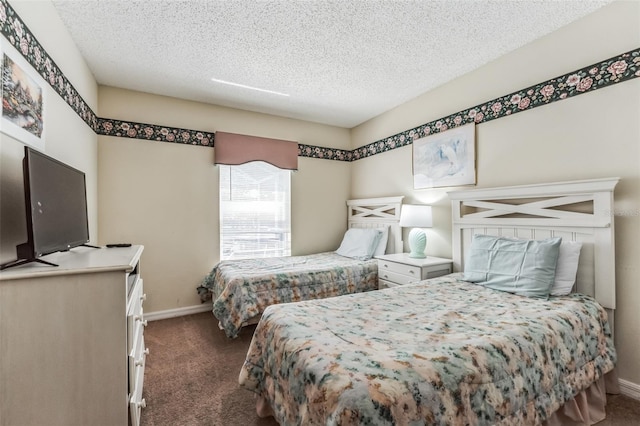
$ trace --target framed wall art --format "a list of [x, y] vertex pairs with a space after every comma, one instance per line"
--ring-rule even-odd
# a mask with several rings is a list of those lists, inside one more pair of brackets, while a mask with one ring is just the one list
[[43, 151], [45, 144], [45, 82], [18, 52], [4, 37], [0, 36], [0, 63], [2, 106], [0, 118], [0, 132], [8, 135], [23, 143]]
[[476, 183], [475, 159], [475, 123], [466, 125], [444, 131], [418, 139], [413, 141], [413, 171], [414, 189], [419, 189], [465, 185], [471, 185]]

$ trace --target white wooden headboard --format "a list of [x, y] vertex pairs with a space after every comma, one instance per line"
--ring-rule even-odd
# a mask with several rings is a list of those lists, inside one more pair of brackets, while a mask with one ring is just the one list
[[347, 201], [348, 211], [348, 228], [356, 227], [361, 228], [375, 228], [389, 226], [389, 235], [386, 254], [399, 253], [403, 252], [402, 230], [399, 224], [403, 196], [363, 199], [355, 199]]
[[[471, 242], [472, 234], [482, 234], [537, 239], [559, 236], [566, 240], [582, 242], [582, 246], [575, 291], [594, 296], [601, 305], [610, 310], [615, 309], [616, 298], [615, 289], [615, 255], [613, 209], [613, 192], [619, 178], [589, 180], [456, 191], [448, 193], [452, 203], [454, 271], [463, 271], [465, 254]], [[611, 311], [610, 316], [611, 323], [614, 318]]]

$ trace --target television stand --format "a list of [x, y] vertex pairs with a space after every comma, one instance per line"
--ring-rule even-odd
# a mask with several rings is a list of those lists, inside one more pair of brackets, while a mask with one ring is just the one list
[[[60, 265], [37, 258], [32, 258], [30, 246], [26, 243], [17, 246], [17, 251], [19, 259], [5, 263], [0, 265], [0, 270], [4, 270], [9, 268], [14, 267], [33, 262], [36, 262], [56, 267]], [[81, 244], [80, 246], [91, 248], [100, 249], [101, 247], [96, 246], [88, 244]], [[68, 251], [71, 249], [61, 250], [61, 252]]]
[[145, 297], [140, 259], [144, 247], [135, 245], [129, 248], [114, 250], [77, 249], [66, 253], [53, 253], [44, 259], [60, 264], [57, 268], [42, 266], [34, 263], [0, 272], [0, 417], [0, 425], [120, 425], [140, 426], [141, 412], [146, 403], [143, 397], [144, 374], [148, 351], [145, 346], [144, 331], [147, 322], [143, 308]]
[[58, 265], [41, 259], [35, 258], [33, 259], [19, 259], [5, 263], [0, 265], [0, 270], [4, 270], [9, 268], [18, 266], [29, 263], [34, 262], [42, 263], [47, 265], [56, 267], [60, 265]]

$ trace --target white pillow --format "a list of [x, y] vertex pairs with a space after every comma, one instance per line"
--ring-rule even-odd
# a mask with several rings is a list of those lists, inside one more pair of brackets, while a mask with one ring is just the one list
[[346, 231], [341, 244], [336, 253], [343, 256], [361, 260], [368, 260], [372, 258], [382, 234], [382, 231], [378, 229], [368, 228], [351, 228]]
[[560, 246], [557, 266], [556, 268], [555, 279], [550, 292], [550, 295], [555, 296], [562, 296], [570, 293], [575, 283], [582, 243], [574, 241], [563, 241]]
[[389, 233], [389, 226], [384, 226], [386, 227], [376, 228], [382, 232], [379, 242], [375, 251], [373, 255], [376, 256], [384, 255], [386, 252], [387, 245]]

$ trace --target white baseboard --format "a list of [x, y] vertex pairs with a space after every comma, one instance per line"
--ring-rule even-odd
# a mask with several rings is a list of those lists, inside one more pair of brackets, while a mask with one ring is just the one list
[[212, 303], [203, 303], [203, 304], [192, 306], [161, 311], [151, 312], [145, 312], [144, 317], [146, 320], [151, 321], [166, 319], [171, 318], [188, 315], [205, 312], [212, 312]]
[[619, 379], [620, 393], [633, 399], [640, 400], [640, 385], [638, 384], [621, 379]]

